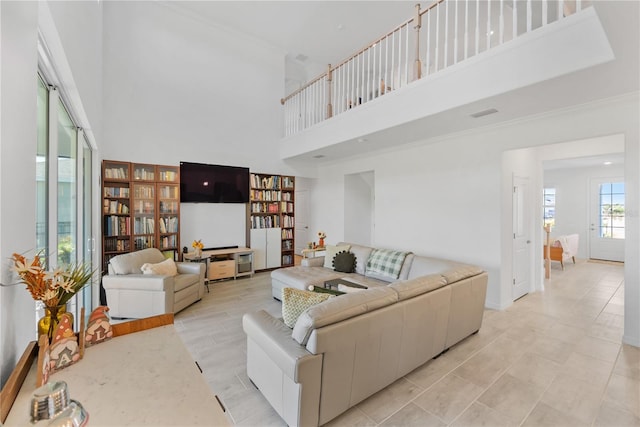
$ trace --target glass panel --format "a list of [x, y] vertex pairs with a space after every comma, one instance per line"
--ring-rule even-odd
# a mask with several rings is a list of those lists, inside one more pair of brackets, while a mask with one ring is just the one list
[[611, 194], [611, 184], [609, 183], [605, 183], [607, 184], [601, 184], [600, 187], [600, 194]]
[[37, 108], [37, 141], [36, 164], [36, 251], [41, 251], [45, 254], [49, 254], [47, 235], [48, 237], [48, 162], [48, 89], [42, 80], [38, 77]]
[[545, 194], [544, 203], [546, 205], [555, 205], [555, 194]]
[[625, 200], [625, 195], [623, 194], [613, 194], [611, 197], [612, 203], [615, 207], [616, 205], [620, 206], [624, 206]]
[[[92, 232], [92, 217], [91, 212], [92, 190], [92, 152], [85, 136], [82, 141], [83, 145], [83, 155], [82, 159], [83, 163], [83, 229], [84, 254], [83, 258], [85, 263], [90, 263], [93, 271], [93, 264], [94, 242]], [[91, 312], [93, 308], [92, 301], [92, 292], [93, 282], [90, 285], [85, 287], [82, 292], [82, 304], [85, 308], [87, 314]]]
[[612, 237], [616, 239], [624, 239], [625, 237], [625, 229], [623, 228], [614, 227], [613, 229], [612, 227]]
[[76, 246], [77, 210], [77, 172], [76, 168], [77, 150], [77, 130], [62, 102], [59, 100], [58, 111], [58, 194], [57, 207], [58, 217], [57, 260], [59, 265], [77, 262]]
[[625, 190], [624, 189], [624, 183], [622, 182], [618, 183], [612, 183], [612, 193], [615, 194], [624, 194]]

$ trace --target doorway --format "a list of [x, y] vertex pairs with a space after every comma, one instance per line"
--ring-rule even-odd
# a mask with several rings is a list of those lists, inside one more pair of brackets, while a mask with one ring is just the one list
[[364, 172], [345, 175], [345, 179], [344, 184], [345, 188], [344, 195], [344, 225], [345, 223], [344, 235], [345, 241], [356, 243], [367, 246], [371, 246], [373, 242], [373, 237], [375, 224], [374, 220], [375, 184], [375, 176], [374, 171], [368, 171]]
[[309, 203], [308, 190], [306, 189], [295, 191], [295, 233], [294, 237], [295, 243], [295, 254], [302, 255], [302, 251], [310, 240], [308, 234], [308, 223]]

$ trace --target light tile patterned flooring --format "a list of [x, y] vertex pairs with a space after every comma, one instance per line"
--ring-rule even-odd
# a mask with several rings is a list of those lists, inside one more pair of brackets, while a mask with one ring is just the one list
[[[568, 264], [563, 272], [556, 264], [552, 268], [552, 279], [547, 281], [545, 291], [524, 296], [505, 311], [486, 310], [482, 327], [479, 332], [453, 347], [441, 357], [428, 362], [327, 424], [335, 426], [640, 426], [640, 349], [622, 344], [624, 298], [622, 266], [580, 261], [576, 265]], [[207, 382], [227, 408], [229, 417], [235, 424], [245, 426], [285, 426], [284, 422], [251, 384], [246, 374], [246, 341], [241, 322], [243, 313], [263, 309], [280, 318], [281, 304], [271, 298], [269, 273], [258, 273], [254, 277], [212, 284], [204, 299], [176, 315], [176, 326], [193, 357], [200, 365]]]

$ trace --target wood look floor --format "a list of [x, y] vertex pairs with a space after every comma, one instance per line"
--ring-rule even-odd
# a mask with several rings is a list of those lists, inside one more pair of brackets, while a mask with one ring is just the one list
[[[545, 291], [531, 294], [520, 299], [505, 311], [486, 310], [480, 331], [452, 348], [442, 356], [425, 364], [327, 424], [335, 426], [640, 426], [640, 349], [622, 344], [624, 295], [622, 266], [577, 260], [577, 265], [567, 264], [564, 271], [554, 263]], [[259, 273], [252, 277], [212, 284], [204, 299], [175, 315], [175, 324], [193, 357], [200, 365], [207, 382], [226, 407], [231, 421], [240, 426], [286, 426], [284, 422], [250, 382], [246, 374], [246, 340], [241, 323], [243, 313], [263, 309], [280, 318], [281, 305], [271, 297], [270, 273]]]

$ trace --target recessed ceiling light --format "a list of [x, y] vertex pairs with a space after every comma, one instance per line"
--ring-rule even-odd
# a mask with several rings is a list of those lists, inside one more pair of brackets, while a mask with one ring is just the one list
[[610, 165], [613, 163], [610, 161], [606, 161], [602, 164], [606, 165]]
[[492, 109], [489, 109], [477, 112], [470, 115], [471, 117], [476, 118], [477, 118], [485, 116], [499, 112], [498, 111], [498, 110], [494, 108], [490, 108]]
[[359, 138], [358, 137], [357, 142], [365, 142], [368, 140], [365, 138]]

